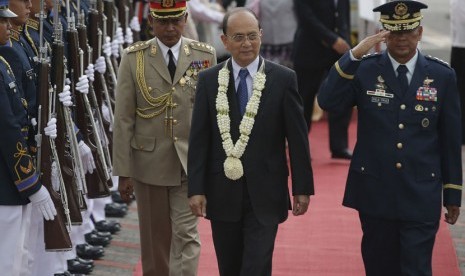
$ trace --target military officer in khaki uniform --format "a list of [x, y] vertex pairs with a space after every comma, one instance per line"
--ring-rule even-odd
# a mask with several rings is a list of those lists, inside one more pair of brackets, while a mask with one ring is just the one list
[[119, 190], [123, 200], [129, 200], [134, 190], [137, 199], [142, 253], [142, 265], [144, 275], [171, 275], [175, 276], [196, 275], [200, 250], [200, 243], [197, 228], [197, 220], [190, 210], [187, 197], [187, 160], [188, 138], [198, 72], [216, 64], [215, 50], [209, 45], [181, 37], [187, 18], [186, 1], [172, 0], [159, 0], [150, 4], [150, 21], [155, 37], [150, 40], [133, 44], [124, 50], [118, 73], [113, 140], [114, 175], [119, 176]]

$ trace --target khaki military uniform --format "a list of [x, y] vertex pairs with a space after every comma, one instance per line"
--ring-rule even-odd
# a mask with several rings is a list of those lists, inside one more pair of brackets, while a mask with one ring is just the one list
[[[196, 228], [197, 220], [191, 213], [188, 205], [186, 181], [188, 141], [198, 72], [216, 64], [215, 51], [211, 46], [182, 37], [175, 76], [172, 81], [164, 58], [156, 38], [147, 41], [136, 43], [125, 49], [119, 66], [113, 136], [113, 157], [114, 175], [131, 177], [135, 185], [140, 224], [143, 268], [145, 275], [196, 275], [200, 245]], [[169, 261], [169, 274], [166, 265]], [[172, 252], [169, 257], [167, 250]]]

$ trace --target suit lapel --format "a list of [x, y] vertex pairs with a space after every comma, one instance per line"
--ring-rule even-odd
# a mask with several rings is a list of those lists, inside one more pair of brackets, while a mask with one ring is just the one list
[[178, 58], [178, 60], [175, 75], [173, 81], [173, 83], [177, 83], [187, 70], [191, 64], [191, 59], [189, 59], [190, 52], [188, 49], [186, 52], [186, 47], [189, 47], [186, 42], [185, 38], [181, 38], [182, 40]]
[[230, 119], [231, 121], [230, 130], [233, 141], [237, 141], [239, 137], [239, 128], [240, 122], [242, 118], [240, 114], [239, 107], [237, 99], [236, 92], [234, 76], [231, 60], [229, 60], [228, 65], [227, 65], [230, 72], [230, 76], [229, 81], [228, 90], [227, 94], [230, 108]]
[[257, 112], [256, 119], [260, 118], [263, 112], [263, 106], [265, 106], [267, 100], [270, 96], [271, 90], [267, 88], [269, 87], [273, 87], [269, 85], [272, 81], [273, 80], [272, 75], [272, 70], [271, 66], [269, 66], [270, 63], [268, 62], [260, 56], [260, 59], [259, 68], [264, 61], [265, 65], [264, 71], [266, 78], [266, 80], [264, 89], [262, 90], [262, 94], [260, 100], [260, 105]]
[[151, 42], [151, 48], [149, 52], [149, 57], [147, 61], [159, 74], [159, 75], [169, 83], [171, 84], [172, 82], [168, 69], [168, 67], [163, 57], [163, 55], [158, 45], [157, 40], [155, 37]]
[[417, 94], [416, 93], [417, 89], [423, 86], [423, 82], [426, 75], [427, 77], [427, 68], [428, 64], [424, 56], [420, 53], [418, 55], [418, 59], [413, 74], [412, 79], [409, 86], [408, 93], [408, 94], [413, 93]]

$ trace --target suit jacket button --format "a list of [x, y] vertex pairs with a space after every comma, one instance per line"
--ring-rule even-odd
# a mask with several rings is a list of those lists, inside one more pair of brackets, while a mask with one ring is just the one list
[[404, 129], [404, 123], [403, 125], [402, 123], [398, 125], [399, 129]]
[[403, 144], [401, 143], [397, 143], [397, 147], [398, 149], [402, 149], [403, 148]]
[[405, 110], [406, 109], [406, 105], [405, 104], [401, 104], [400, 108], [402, 109], [400, 110]]
[[401, 169], [402, 168], [402, 164], [400, 163], [396, 163], [396, 167], [397, 169]]

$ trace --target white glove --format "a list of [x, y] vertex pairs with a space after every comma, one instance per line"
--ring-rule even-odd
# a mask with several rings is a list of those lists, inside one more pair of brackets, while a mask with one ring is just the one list
[[95, 70], [94, 69], [94, 65], [91, 63], [90, 63], [85, 71], [85, 73], [88, 79], [92, 82], [93, 82], [95, 78], [94, 79], [94, 74]]
[[59, 98], [59, 100], [64, 106], [68, 106], [68, 107], [73, 105], [73, 104], [70, 91], [70, 87], [69, 85], [65, 85], [62, 92], [58, 94]]
[[102, 109], [102, 116], [105, 121], [109, 123], [110, 123], [110, 112], [108, 106], [106, 104], [102, 104], [101, 111]]
[[136, 16], [134, 16], [131, 20], [129, 24], [130, 28], [135, 31], [138, 32], [142, 31], [141, 30], [141, 29], [138, 17]]
[[77, 90], [82, 93], [87, 94], [89, 91], [89, 81], [87, 77], [87, 76], [84, 75], [80, 77], [78, 82], [76, 84], [76, 90]]
[[44, 127], [44, 131], [45, 135], [51, 138], [51, 139], [55, 139], [57, 136], [57, 131], [56, 120], [55, 118], [51, 118], [48, 122], [46, 127]]
[[127, 44], [132, 44], [133, 42], [133, 36], [132, 29], [128, 27], [126, 29], [126, 34], [124, 39]]
[[79, 151], [81, 158], [81, 159], [83, 166], [83, 170], [88, 173], [92, 174], [94, 170], [96, 167], [93, 156], [92, 155], [91, 149], [81, 140], [78, 145], [79, 147]]
[[111, 51], [113, 56], [117, 58], [119, 57], [119, 49], [120, 45], [118, 40], [115, 36], [115, 39], [112, 41], [111, 46]]
[[53, 161], [51, 167], [51, 179], [52, 187], [54, 191], [59, 192], [60, 186], [60, 184], [58, 174], [58, 169], [57, 165], [55, 161]]
[[116, 31], [115, 37], [117, 37], [113, 40], [117, 40], [120, 45], [124, 44], [124, 38], [123, 29], [120, 27], [118, 27]]
[[105, 58], [102, 56], [100, 56], [96, 61], [94, 69], [101, 74], [104, 74], [106, 70], [106, 65]]
[[54, 218], [57, 214], [53, 201], [52, 201], [49, 193], [45, 187], [41, 185], [41, 188], [35, 193], [30, 196], [29, 195], [29, 199], [32, 203], [34, 208], [38, 208], [41, 212], [45, 219], [46, 220], [54, 220]]
[[111, 39], [108, 35], [105, 39], [105, 42], [102, 47], [103, 53], [108, 57], [110, 57], [112, 53], [111, 44]]

